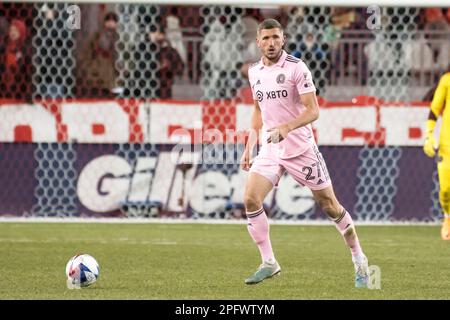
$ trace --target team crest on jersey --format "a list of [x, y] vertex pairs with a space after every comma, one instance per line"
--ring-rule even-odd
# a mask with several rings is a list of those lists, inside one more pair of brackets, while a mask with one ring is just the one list
[[279, 84], [283, 84], [285, 81], [285, 75], [283, 74], [279, 74], [276, 79], [276, 82]]

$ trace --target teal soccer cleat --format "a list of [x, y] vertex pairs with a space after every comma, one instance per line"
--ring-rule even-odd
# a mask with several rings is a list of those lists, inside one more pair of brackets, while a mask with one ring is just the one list
[[358, 259], [352, 258], [354, 264], [355, 272], [355, 287], [358, 288], [369, 288], [370, 284], [370, 274], [368, 261], [366, 257], [362, 255], [362, 257]]
[[272, 263], [266, 261], [262, 264], [260, 266], [256, 272], [251, 276], [245, 280], [245, 283], [249, 285], [254, 284], [256, 284], [268, 278], [270, 278], [280, 273], [281, 269], [279, 265], [276, 261]]

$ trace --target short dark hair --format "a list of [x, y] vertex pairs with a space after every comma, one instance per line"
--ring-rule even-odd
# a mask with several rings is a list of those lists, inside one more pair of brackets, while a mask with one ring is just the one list
[[261, 30], [277, 28], [283, 31], [283, 27], [281, 25], [277, 20], [273, 19], [269, 18], [271, 19], [266, 19], [259, 24], [257, 30], [258, 36]]
[[104, 22], [111, 20], [115, 20], [113, 21], [117, 22], [119, 21], [119, 18], [117, 14], [113, 12], [109, 12], [105, 14], [104, 18]]

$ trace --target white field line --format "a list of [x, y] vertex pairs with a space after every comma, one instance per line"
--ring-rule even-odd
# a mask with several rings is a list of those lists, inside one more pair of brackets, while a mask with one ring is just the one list
[[[111, 244], [134, 245], [153, 245], [157, 246], [162, 245], [162, 246], [169, 245], [178, 245], [178, 242], [174, 241], [160, 240], [141, 240], [129, 239], [131, 240], [111, 239], [106, 240], [104, 239], [86, 239], [82, 238], [64, 239], [48, 238], [50, 239], [33, 239], [24, 237], [16, 238], [0, 238], [0, 244], [5, 243], [40, 243], [44, 244], [59, 243], [87, 243], [92, 242], [98, 244]], [[202, 244], [200, 243], [188, 243], [191, 245], [198, 244]]]
[[[245, 224], [248, 222], [244, 219], [235, 220], [217, 219], [205, 219], [173, 218], [98, 218], [52, 217], [0, 217], [0, 223], [102, 223], [125, 224]], [[355, 220], [355, 225], [360, 226], [438, 226], [442, 223], [439, 221], [431, 221], [427, 222], [419, 221], [361, 221]], [[270, 224], [275, 225], [284, 225], [325, 226], [333, 225], [331, 220], [303, 220], [299, 221], [283, 220], [276, 220], [270, 219]]]

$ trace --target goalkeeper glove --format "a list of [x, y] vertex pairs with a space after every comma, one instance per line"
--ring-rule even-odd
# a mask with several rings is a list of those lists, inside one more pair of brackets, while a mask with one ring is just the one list
[[438, 146], [437, 142], [434, 136], [434, 128], [436, 124], [436, 120], [427, 120], [426, 125], [426, 133], [425, 140], [423, 148], [425, 154], [429, 157], [434, 157], [436, 153], [436, 150]]

